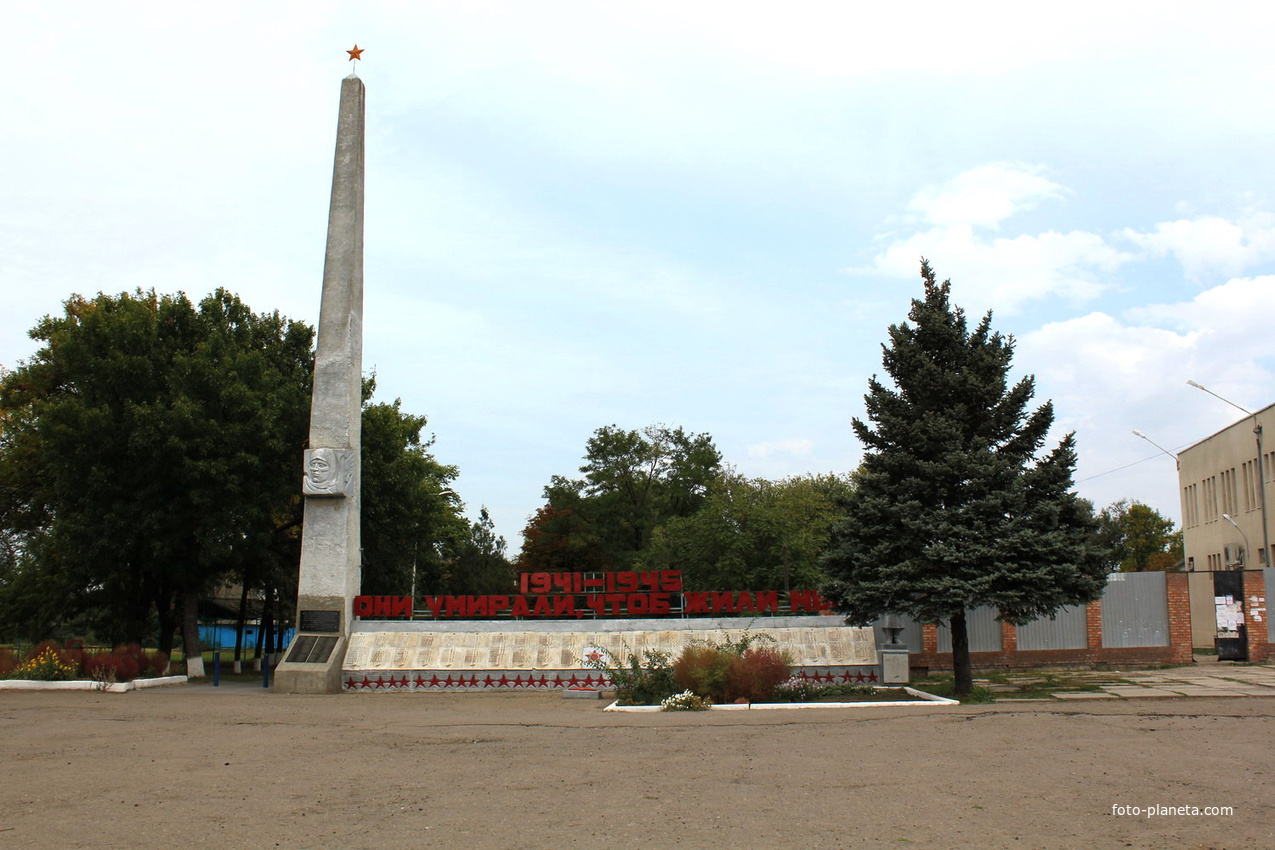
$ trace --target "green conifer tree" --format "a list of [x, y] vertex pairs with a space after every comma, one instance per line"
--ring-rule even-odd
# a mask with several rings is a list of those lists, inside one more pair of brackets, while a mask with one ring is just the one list
[[1095, 526], [1090, 505], [1069, 490], [1076, 458], [1074, 435], [1068, 434], [1050, 453], [1039, 455], [1054, 416], [1050, 402], [1030, 411], [1035, 381], [1029, 376], [1010, 387], [1008, 380], [1015, 341], [991, 330], [991, 312], [970, 332], [963, 311], [949, 304], [950, 280], [938, 284], [928, 262], [922, 261], [924, 299], [913, 299], [908, 322], [890, 326], [882, 363], [894, 386], [888, 387], [872, 377], [865, 399], [868, 423], [855, 419], [852, 426], [865, 447], [865, 456], [847, 505], [849, 515], [835, 529], [823, 564], [831, 580], [823, 593], [852, 623], [867, 623], [886, 613], [906, 614], [926, 623], [946, 621], [950, 623], [957, 694], [968, 694], [973, 686], [965, 611], [983, 604], [997, 607], [1002, 620], [1017, 624], [1053, 614], [1061, 607], [1095, 600], [1105, 585], [1105, 567], [1092, 537]]

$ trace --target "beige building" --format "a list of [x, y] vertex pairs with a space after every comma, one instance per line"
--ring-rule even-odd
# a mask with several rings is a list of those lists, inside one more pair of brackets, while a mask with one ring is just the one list
[[1263, 527], [1270, 509], [1270, 494], [1266, 492], [1275, 476], [1275, 438], [1263, 441], [1264, 426], [1275, 426], [1275, 403], [1180, 451], [1178, 455], [1186, 569], [1198, 571], [1215, 571], [1239, 569], [1257, 569], [1272, 565], [1267, 548], [1271, 529]]

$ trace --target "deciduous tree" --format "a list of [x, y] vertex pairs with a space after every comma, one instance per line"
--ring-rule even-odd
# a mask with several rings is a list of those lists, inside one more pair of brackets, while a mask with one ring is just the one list
[[848, 496], [852, 486], [848, 477], [830, 475], [794, 477], [777, 481], [748, 479], [729, 471], [718, 476], [701, 508], [689, 516], [672, 518], [656, 529], [653, 543], [643, 560], [653, 567], [682, 570], [685, 586], [691, 590], [719, 590], [728, 589], [775, 590], [818, 588], [825, 578], [819, 561], [827, 546], [832, 526], [845, 515], [840, 503]]
[[708, 434], [689, 435], [682, 429], [653, 424], [639, 431], [627, 431], [612, 425], [598, 429], [587, 442], [585, 460], [580, 469], [584, 479], [568, 479], [555, 475], [545, 490], [546, 506], [532, 519], [525, 531], [519, 569], [525, 571], [556, 561], [573, 570], [620, 569], [633, 565], [650, 543], [654, 529], [669, 518], [689, 516], [702, 505], [710, 485], [720, 470], [721, 456]]
[[224, 289], [194, 305], [185, 295], [161, 296], [147, 292], [67, 300], [64, 315], [45, 317], [30, 334], [44, 345], [0, 383], [5, 428], [0, 440], [0, 512], [9, 531], [21, 538], [15, 577], [3, 594], [7, 611], [31, 626], [44, 628], [81, 616], [109, 639], [142, 640], [152, 609], [158, 617], [160, 648], [168, 651], [179, 614], [187, 652], [198, 671], [198, 601], [211, 585], [267, 552], [294, 495], [309, 406], [312, 329], [277, 314], [257, 314]]
[[1102, 509], [1098, 516], [1098, 537], [1105, 551], [1109, 567], [1114, 570], [1129, 571], [1166, 570], [1182, 559], [1182, 541], [1180, 532], [1175, 532], [1173, 522], [1151, 507], [1139, 502], [1122, 499]]

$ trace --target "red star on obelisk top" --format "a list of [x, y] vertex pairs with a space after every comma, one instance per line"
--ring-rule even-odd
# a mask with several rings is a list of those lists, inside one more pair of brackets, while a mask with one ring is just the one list
[[349, 55], [349, 61], [361, 60], [361, 55], [364, 49], [360, 49], [356, 43], [353, 49], [346, 51]]

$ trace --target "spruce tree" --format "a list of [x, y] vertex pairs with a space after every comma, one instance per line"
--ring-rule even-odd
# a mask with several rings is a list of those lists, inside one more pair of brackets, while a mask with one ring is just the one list
[[984, 604], [997, 607], [1000, 619], [1017, 625], [1054, 614], [1059, 608], [1097, 599], [1105, 584], [1105, 567], [1094, 541], [1095, 522], [1089, 504], [1070, 491], [1076, 458], [1074, 434], [1068, 434], [1053, 450], [1040, 454], [1054, 417], [1049, 401], [1031, 411], [1035, 380], [1030, 376], [1008, 385], [1015, 340], [992, 331], [990, 310], [971, 332], [962, 309], [950, 305], [950, 280], [939, 284], [927, 261], [923, 260], [924, 298], [913, 299], [908, 322], [890, 326], [882, 364], [894, 387], [872, 378], [865, 398], [868, 423], [855, 419], [852, 427], [866, 449], [845, 518], [835, 529], [823, 563], [830, 579], [823, 593], [851, 623], [867, 623], [887, 613], [906, 614], [923, 623], [950, 623], [956, 691], [964, 696], [973, 688], [965, 611]]

